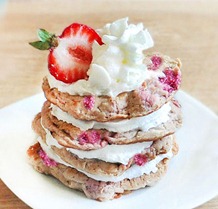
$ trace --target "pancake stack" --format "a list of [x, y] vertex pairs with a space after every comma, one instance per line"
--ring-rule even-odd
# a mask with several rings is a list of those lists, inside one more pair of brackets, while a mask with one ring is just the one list
[[149, 55], [145, 55], [144, 62], [151, 76], [147, 79], [135, 89], [131, 91], [124, 91], [115, 96], [89, 94], [85, 95], [72, 95], [66, 92], [61, 91], [50, 83], [54, 78], [50, 75], [44, 78], [42, 86], [46, 99], [41, 111], [34, 119], [32, 125], [34, 130], [37, 135], [37, 142], [27, 150], [32, 165], [38, 172], [53, 176], [62, 182], [66, 186], [83, 192], [89, 198], [101, 201], [111, 200], [138, 189], [153, 185], [166, 173], [169, 161], [178, 152], [178, 148], [175, 137], [175, 131], [182, 125], [181, 112], [181, 108], [178, 102], [174, 99], [174, 95], [178, 90], [181, 82], [180, 61], [158, 53], [154, 53]]

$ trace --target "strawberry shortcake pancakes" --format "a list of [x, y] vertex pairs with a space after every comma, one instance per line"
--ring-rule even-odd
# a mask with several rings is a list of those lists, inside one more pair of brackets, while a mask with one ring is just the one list
[[111, 200], [138, 189], [154, 185], [166, 173], [169, 161], [178, 151], [178, 146], [176, 142], [175, 133], [182, 123], [180, 104], [174, 97], [180, 86], [181, 80], [181, 62], [177, 59], [173, 59], [160, 53], [146, 53], [146, 49], [153, 47], [153, 41], [147, 29], [145, 29], [142, 23], [136, 24], [128, 24], [128, 17], [106, 24], [103, 28], [95, 30], [84, 24], [74, 23], [64, 29], [61, 35], [57, 36], [41, 28], [38, 32], [39, 41], [29, 43], [34, 47], [41, 50], [49, 50], [48, 57], [48, 74], [43, 80], [42, 87], [46, 100], [42, 107], [41, 112], [37, 114], [33, 121], [32, 126], [37, 136], [36, 143], [29, 148], [27, 152], [32, 165], [38, 172], [53, 176], [70, 188], [82, 191], [89, 198], [101, 201]]

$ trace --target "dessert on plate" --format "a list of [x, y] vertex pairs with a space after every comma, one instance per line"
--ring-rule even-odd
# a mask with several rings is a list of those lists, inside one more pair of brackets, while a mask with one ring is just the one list
[[180, 86], [181, 80], [181, 62], [177, 59], [173, 59], [160, 53], [146, 53], [146, 49], [153, 47], [153, 41], [149, 33], [142, 23], [136, 24], [128, 24], [128, 17], [106, 24], [103, 28], [95, 30], [83, 24], [74, 23], [64, 29], [60, 37], [50, 33], [43, 29], [38, 30], [39, 41], [29, 43], [39, 50], [49, 50], [48, 61], [49, 74], [43, 79], [42, 87], [47, 101], [42, 106], [41, 112], [37, 114], [33, 121], [32, 126], [36, 134], [36, 143], [29, 148], [27, 152], [32, 166], [41, 173], [53, 176], [70, 188], [82, 191], [89, 198], [101, 201], [112, 200], [130, 192], [148, 186], [152, 186], [166, 173], [169, 161], [178, 151], [178, 146], [176, 142], [175, 133], [182, 123], [180, 104], [174, 97]]

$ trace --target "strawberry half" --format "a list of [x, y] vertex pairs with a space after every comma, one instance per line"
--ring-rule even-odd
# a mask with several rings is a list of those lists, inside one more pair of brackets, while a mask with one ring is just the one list
[[65, 83], [72, 83], [80, 79], [87, 79], [87, 71], [89, 67], [92, 60], [92, 45], [95, 40], [101, 45], [103, 44], [101, 39], [99, 35], [91, 28], [83, 24], [74, 23], [69, 26], [65, 28], [61, 35], [57, 37], [53, 34], [49, 33], [43, 29], [39, 30], [38, 34], [40, 41], [29, 43], [33, 46], [38, 49], [44, 50], [49, 49], [50, 51], [48, 58], [48, 68], [50, 72], [56, 79], [64, 82]]

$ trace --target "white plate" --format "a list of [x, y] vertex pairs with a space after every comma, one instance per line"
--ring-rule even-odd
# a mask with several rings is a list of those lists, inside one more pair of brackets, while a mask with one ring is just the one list
[[85, 198], [82, 193], [69, 189], [51, 177], [40, 174], [34, 170], [28, 163], [26, 152], [27, 148], [32, 144], [35, 136], [31, 128], [31, 123], [34, 116], [40, 109], [44, 100], [42, 94], [31, 97], [16, 103], [0, 110], [0, 174], [1, 178], [12, 191], [20, 198], [30, 206], [36, 209], [41, 208], [74, 208], [85, 209], [89, 208], [102, 209], [117, 209], [121, 208], [130, 209], [134, 208], [141, 209], [147, 208], [164, 209], [174, 209], [192, 208], [204, 203], [218, 194], [218, 120], [217, 116], [204, 106], [183, 92], [181, 91], [176, 95], [183, 107], [184, 120], [184, 124], [177, 134], [180, 147], [180, 152], [171, 162], [166, 176], [154, 186], [136, 191], [119, 199], [106, 202], [99, 202]]

